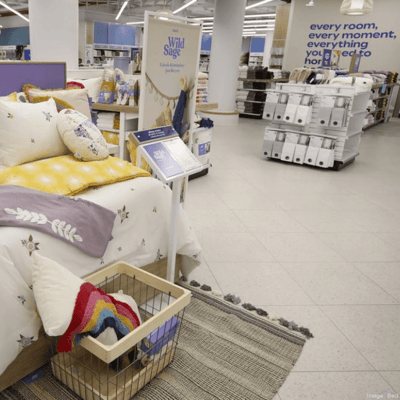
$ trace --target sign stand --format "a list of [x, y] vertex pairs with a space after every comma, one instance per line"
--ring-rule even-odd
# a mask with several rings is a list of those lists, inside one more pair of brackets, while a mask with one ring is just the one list
[[161, 182], [165, 184], [173, 183], [171, 207], [170, 232], [168, 250], [167, 273], [166, 279], [171, 282], [174, 282], [177, 245], [177, 230], [180, 202], [182, 178], [186, 178], [203, 170], [203, 166], [171, 127], [164, 127], [147, 131], [137, 132], [130, 134], [130, 139], [135, 141], [138, 145], [137, 152], [136, 166], [140, 167], [143, 157]]

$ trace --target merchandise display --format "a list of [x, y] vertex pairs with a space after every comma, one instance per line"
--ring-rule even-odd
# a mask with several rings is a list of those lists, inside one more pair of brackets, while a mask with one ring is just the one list
[[323, 168], [341, 168], [354, 160], [358, 152], [363, 123], [369, 97], [369, 91], [357, 92], [355, 86], [283, 84], [277, 83], [275, 89], [268, 89], [263, 118], [270, 122], [265, 131], [262, 153], [265, 158], [276, 158], [284, 161], [311, 165]]
[[196, 103], [208, 103], [208, 74], [207, 74], [203, 72], [199, 72], [198, 77], [197, 86]]

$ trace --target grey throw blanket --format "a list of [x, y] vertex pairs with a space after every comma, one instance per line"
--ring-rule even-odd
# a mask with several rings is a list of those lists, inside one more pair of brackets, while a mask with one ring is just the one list
[[110, 210], [88, 201], [81, 199], [45, 193], [40, 191], [13, 185], [1, 185], [0, 190], [0, 226], [26, 227], [38, 230], [73, 245], [89, 255], [96, 257], [102, 257], [110, 240], [116, 214]]

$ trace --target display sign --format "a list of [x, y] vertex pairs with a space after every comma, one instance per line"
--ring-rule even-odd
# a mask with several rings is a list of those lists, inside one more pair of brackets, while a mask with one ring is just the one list
[[252, 39], [251, 37], [250, 53], [251, 55], [258, 56], [263, 56], [264, 52], [265, 44], [265, 38], [263, 37], [253, 37]]
[[[197, 74], [200, 54], [201, 34], [201, 26], [197, 21], [194, 25], [193, 20], [157, 13], [145, 12], [145, 25], [142, 68], [141, 87], [142, 85], [139, 108], [139, 130], [149, 129], [161, 126], [173, 125], [180, 137], [191, 136], [191, 130], [194, 125], [194, 117], [196, 101]], [[183, 113], [183, 118], [173, 118]]]
[[193, 173], [199, 172], [203, 169], [202, 165], [179, 137], [175, 137], [173, 138], [141, 145], [139, 149], [150, 166], [161, 179], [162, 181], [166, 182], [181, 177], [187, 176]]
[[167, 127], [162, 127], [149, 130], [133, 132], [129, 133], [129, 139], [133, 141], [136, 147], [144, 143], [157, 141], [175, 136], [177, 136], [177, 132], [175, 130], [172, 126], [165, 126]]
[[324, 49], [323, 54], [322, 63], [322, 67], [331, 67], [332, 50], [330, 49]]
[[212, 35], [202, 35], [201, 50], [201, 54], [211, 54], [211, 53]]

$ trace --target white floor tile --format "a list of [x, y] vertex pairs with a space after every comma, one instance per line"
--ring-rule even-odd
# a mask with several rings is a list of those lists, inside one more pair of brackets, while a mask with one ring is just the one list
[[203, 231], [212, 232], [248, 232], [248, 228], [239, 219], [232, 210], [211, 210], [191, 209], [187, 211], [188, 217], [192, 224], [195, 232]]
[[218, 195], [212, 192], [210, 193], [193, 193], [190, 189], [186, 196], [185, 205], [186, 210], [196, 209], [203, 210], [219, 210], [228, 209], [227, 205], [218, 197]]
[[312, 301], [300, 287], [278, 263], [246, 263], [234, 262], [226, 263], [210, 262], [209, 267], [220, 286], [224, 294], [233, 293], [240, 295], [242, 302], [249, 303], [254, 305], [261, 304], [286, 305], [314, 305]]
[[378, 371], [381, 375], [389, 384], [394, 390], [398, 396], [397, 398], [400, 398], [400, 371]]
[[287, 212], [310, 231], [313, 232], [365, 232], [364, 228], [357, 224], [352, 220], [342, 215], [342, 212], [337, 210], [292, 210]]
[[376, 305], [362, 306], [353, 305], [349, 306], [321, 306], [321, 308], [333, 322], [346, 336], [373, 366], [376, 370], [400, 370], [400, 354], [399, 337], [400, 315], [400, 305]]
[[376, 233], [374, 234], [383, 240], [387, 243], [400, 250], [400, 232], [374, 232]]
[[352, 264], [367, 276], [389, 294], [400, 302], [400, 263], [385, 263], [354, 263]]
[[262, 193], [256, 189], [249, 189], [242, 192], [236, 193], [233, 196], [231, 192], [219, 192], [218, 195], [221, 199], [230, 209], [239, 210], [280, 210], [281, 208], [271, 199], [266, 195]]
[[[337, 172], [261, 159], [261, 148], [266, 122], [261, 120], [240, 119], [238, 126], [214, 127], [212, 147], [212, 167], [206, 176], [190, 181], [186, 208], [204, 251], [204, 263], [189, 276], [199, 282], [219, 287], [222, 291], [233, 291], [249, 302], [310, 328], [316, 337], [307, 342], [299, 360], [284, 386], [274, 400], [349, 400], [366, 399], [368, 394], [400, 392], [400, 352], [398, 342], [399, 306], [389, 304], [400, 300], [400, 181], [398, 173], [400, 169], [400, 120], [394, 119], [364, 133], [361, 140], [360, 155], [354, 163]], [[237, 232], [244, 226], [248, 232]], [[309, 231], [299, 232], [299, 226]]]
[[205, 261], [203, 261], [201, 265], [197, 268], [196, 268], [187, 276], [189, 284], [193, 279], [202, 285], [205, 284], [209, 286], [214, 290], [222, 291], [216, 280], [209, 267]]
[[311, 233], [255, 233], [257, 237], [269, 252], [280, 262], [341, 262], [345, 260], [338, 254], [334, 251], [321, 240], [316, 237]]
[[349, 263], [283, 263], [282, 265], [289, 274], [300, 286], [316, 304], [321, 305], [367, 304], [398, 304], [397, 300], [389, 294], [372, 280]]
[[308, 232], [308, 230], [300, 223], [286, 212], [282, 210], [234, 210], [236, 215], [251, 232]]
[[263, 305], [262, 308], [268, 312], [272, 312], [278, 316], [283, 318], [289, 321], [293, 321], [299, 325], [308, 328], [315, 337], [307, 340], [300, 357], [293, 370], [299, 372], [334, 371], [364, 371], [375, 370], [372, 366], [345, 336], [326, 316], [317, 306], [285, 306]]
[[[384, 397], [378, 397], [380, 393], [386, 393], [392, 389], [387, 383], [377, 372], [316, 372], [312, 373], [298, 372], [291, 373], [278, 393], [282, 400], [337, 400], [341, 399], [352, 400], [364, 400], [370, 398], [386, 398]], [[375, 395], [375, 397], [368, 397], [368, 395]]]
[[348, 261], [353, 262], [396, 261], [400, 261], [400, 250], [397, 249], [389, 245], [378, 237], [371, 233], [315, 233], [315, 235], [339, 254]]
[[201, 231], [196, 233], [203, 249], [203, 256], [207, 262], [273, 262], [277, 260], [269, 253], [251, 233], [217, 233]]

